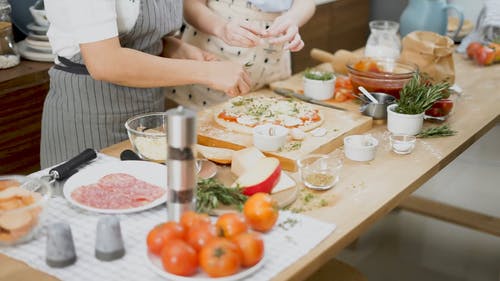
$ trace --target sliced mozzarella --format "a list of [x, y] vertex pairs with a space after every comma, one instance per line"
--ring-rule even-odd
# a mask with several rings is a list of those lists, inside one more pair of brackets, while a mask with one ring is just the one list
[[306, 135], [306, 133], [302, 130], [297, 128], [293, 128], [290, 133], [292, 138], [292, 139], [297, 140], [301, 140], [305, 139]]
[[284, 116], [283, 123], [284, 126], [289, 127], [293, 127], [298, 126], [303, 124], [303, 121], [301, 119], [294, 117], [288, 116]]
[[258, 123], [258, 121], [252, 117], [250, 116], [244, 115], [242, 116], [237, 118], [237, 122], [240, 124], [250, 126], [252, 126]]

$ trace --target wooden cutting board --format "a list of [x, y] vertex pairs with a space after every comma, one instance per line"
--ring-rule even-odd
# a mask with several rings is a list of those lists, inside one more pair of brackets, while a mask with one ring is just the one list
[[[297, 93], [303, 94], [303, 82], [302, 78], [304, 73], [302, 72], [296, 74], [285, 80], [273, 82], [268, 86], [273, 90], [277, 88], [283, 88], [292, 90]], [[356, 100], [352, 100], [343, 102], [337, 102], [333, 99], [328, 100], [324, 101], [333, 105], [361, 115], [359, 112], [360, 103]], [[334, 71], [330, 63], [323, 63], [313, 68], [320, 70], [325, 71]]]
[[[349, 135], [362, 133], [368, 130], [372, 127], [372, 118], [347, 111], [343, 111], [319, 106], [313, 106], [323, 112], [325, 120], [321, 127], [327, 130], [326, 135], [319, 137], [315, 137], [308, 133], [306, 138], [301, 143], [300, 148], [293, 150], [285, 150], [281, 152], [266, 152], [265, 154], [279, 159], [283, 169], [290, 171], [297, 171], [297, 166], [296, 161], [309, 154], [316, 153], [328, 153], [343, 145], [343, 138]], [[198, 112], [198, 143], [203, 145], [226, 148], [237, 150], [247, 147], [253, 146], [253, 136], [231, 131], [217, 124], [214, 120], [214, 113], [223, 105], [218, 105], [202, 111]], [[249, 94], [249, 96], [278, 96], [268, 89], [265, 89]]]

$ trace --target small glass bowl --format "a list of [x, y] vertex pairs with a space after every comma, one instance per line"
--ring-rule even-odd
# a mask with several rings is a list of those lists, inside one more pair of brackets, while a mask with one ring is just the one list
[[411, 135], [410, 135], [391, 134], [393, 135], [390, 135], [390, 141], [392, 149], [395, 153], [400, 154], [408, 154], [412, 152], [415, 146], [416, 141], [416, 137]]
[[127, 130], [130, 141], [137, 154], [143, 159], [157, 162], [164, 163], [167, 157], [167, 135], [166, 131], [167, 117], [165, 113], [161, 112], [153, 112], [135, 116], [126, 121], [125, 126]]
[[35, 178], [17, 175], [7, 175], [5, 176], [0, 176], [0, 191], [2, 194], [2, 200], [0, 203], [0, 246], [10, 246], [27, 242], [34, 239], [45, 223], [46, 211], [49, 200], [51, 196], [51, 190], [49, 184], [45, 181]]
[[342, 168], [343, 164], [342, 158], [336, 155], [330, 154], [331, 155], [321, 154], [312, 154], [297, 161], [301, 179], [305, 186], [311, 189], [318, 190], [326, 190], [332, 188], [339, 181], [341, 168]]

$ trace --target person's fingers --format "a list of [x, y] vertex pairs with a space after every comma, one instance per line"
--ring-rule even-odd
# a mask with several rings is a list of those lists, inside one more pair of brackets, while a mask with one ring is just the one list
[[299, 34], [297, 33], [294, 37], [290, 42], [285, 44], [284, 49], [291, 50], [293, 51], [294, 50], [297, 48], [302, 40]]
[[254, 47], [255, 45], [255, 43], [251, 41], [251, 40], [240, 34], [236, 32], [229, 36], [229, 42], [225, 42], [232, 46], [249, 48], [250, 47]]
[[263, 36], [266, 34], [266, 30], [265, 30], [254, 25], [248, 22], [244, 21], [242, 21], [241, 23], [240, 21], [240, 26], [255, 35], [259, 36]]
[[252, 82], [250, 76], [247, 71], [244, 71], [243, 75], [242, 76], [244, 82], [251, 88]]
[[204, 60], [207, 61], [218, 61], [219, 59], [215, 54], [205, 51], [203, 51]]
[[249, 85], [242, 79], [241, 78], [238, 82], [238, 85], [239, 95], [243, 95], [248, 93], [250, 90], [250, 85]]
[[276, 20], [266, 31], [266, 36], [269, 37], [277, 36], [283, 33], [285, 33], [289, 25], [285, 22], [278, 20]]
[[240, 28], [238, 31], [238, 35], [239, 35], [246, 38], [248, 40], [254, 45], [252, 46], [256, 46], [260, 43], [261, 39], [261, 38], [257, 36], [253, 33], [249, 31], [244, 28]]
[[295, 27], [290, 27], [284, 35], [277, 37], [269, 39], [269, 43], [274, 44], [278, 44], [286, 42], [290, 42], [295, 36], [298, 32], [298, 29]]
[[300, 40], [299, 45], [296, 47], [290, 49], [290, 51], [295, 52], [297, 52], [301, 50], [305, 45], [306, 44], [302, 41], [304, 40]]

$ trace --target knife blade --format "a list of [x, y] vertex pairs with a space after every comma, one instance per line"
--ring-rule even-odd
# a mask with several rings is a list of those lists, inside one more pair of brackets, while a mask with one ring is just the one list
[[304, 95], [300, 94], [297, 93], [292, 90], [284, 88], [276, 88], [275, 87], [274, 92], [282, 96], [299, 99], [305, 102], [314, 104], [322, 106], [339, 110], [345, 111], [346, 109], [321, 101], [313, 99]]

